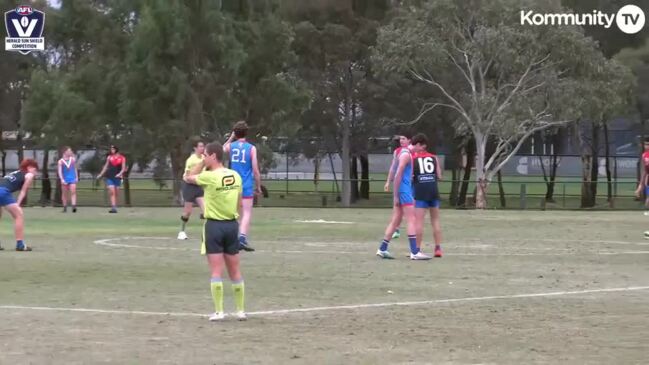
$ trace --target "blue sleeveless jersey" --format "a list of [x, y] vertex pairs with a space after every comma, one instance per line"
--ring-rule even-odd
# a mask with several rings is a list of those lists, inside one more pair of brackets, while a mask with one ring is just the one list
[[399, 190], [400, 193], [412, 193], [412, 177], [413, 173], [412, 164], [412, 160], [410, 152], [406, 147], [400, 151], [399, 158], [404, 154], [408, 155], [409, 161], [404, 169], [402, 178]]
[[62, 165], [62, 171], [63, 177], [62, 175], [63, 180], [67, 183], [72, 183], [76, 182], [76, 168], [75, 166], [76, 162], [73, 158], [67, 161], [63, 159], [61, 159]]
[[236, 141], [231, 144], [230, 153], [230, 168], [238, 173], [242, 177], [243, 197], [247, 196], [246, 192], [254, 187], [254, 180], [251, 153], [253, 145], [244, 141]]
[[3, 177], [0, 181], [0, 188], [3, 188], [10, 192], [13, 192], [21, 190], [24, 184], [25, 180], [25, 173], [19, 170], [11, 173]]

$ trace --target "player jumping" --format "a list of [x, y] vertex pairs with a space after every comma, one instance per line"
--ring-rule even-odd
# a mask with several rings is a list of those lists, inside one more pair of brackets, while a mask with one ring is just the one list
[[117, 199], [119, 188], [121, 185], [123, 175], [126, 171], [126, 159], [119, 151], [118, 147], [114, 145], [111, 145], [109, 154], [107, 158], [104, 166], [97, 178], [98, 179], [105, 175], [106, 186], [110, 195], [111, 209], [108, 213], [117, 213]]
[[261, 194], [261, 174], [258, 166], [257, 151], [255, 146], [245, 140], [248, 130], [248, 124], [244, 121], [239, 121], [234, 125], [232, 134], [223, 146], [224, 152], [229, 153], [230, 159], [230, 168], [238, 173], [242, 179], [243, 189], [241, 209], [240, 213], [239, 238], [241, 249], [248, 251], [252, 251], [256, 250], [248, 243], [249, 228], [251, 223], [253, 205], [253, 201], [255, 194]]
[[71, 201], [73, 214], [77, 212], [76, 201], [77, 201], [76, 186], [79, 180], [78, 170], [76, 164], [76, 159], [72, 150], [70, 147], [67, 146], [62, 148], [63, 154], [62, 158], [58, 162], [58, 173], [61, 183], [62, 193], [61, 197], [63, 206], [63, 213], [67, 213], [68, 203], [68, 194]]
[[442, 238], [439, 213], [440, 199], [438, 187], [438, 181], [442, 178], [440, 166], [437, 156], [430, 153], [427, 150], [428, 138], [423, 134], [419, 133], [412, 138], [413, 153], [413, 167], [414, 171], [413, 184], [415, 203], [415, 210], [417, 237], [418, 245], [421, 247], [423, 235], [423, 223], [427, 211], [429, 211], [435, 244], [434, 257], [442, 257], [442, 253], [441, 244]]
[[232, 284], [236, 310], [236, 317], [240, 320], [246, 320], [246, 315], [244, 309], [244, 283], [240, 269], [238, 226], [237, 220], [239, 207], [241, 202], [242, 182], [241, 178], [235, 171], [225, 168], [222, 163], [223, 159], [223, 147], [218, 143], [211, 143], [206, 146], [205, 158], [194, 166], [184, 179], [185, 182], [203, 187], [205, 192], [205, 219], [201, 253], [206, 255], [211, 271], [211, 292], [215, 308], [215, 312], [209, 317], [209, 321], [217, 321], [225, 318], [223, 306], [223, 291], [222, 272], [225, 264]]
[[[416, 231], [414, 209], [414, 201], [412, 187], [412, 157], [409, 149], [405, 148], [400, 151], [398, 159], [398, 165], [394, 179], [393, 196], [394, 209], [400, 209], [407, 220], [407, 230], [410, 249], [410, 256], [411, 260], [428, 260], [432, 258], [419, 251], [417, 246]], [[378, 256], [385, 259], [394, 259], [393, 255], [389, 253], [388, 248], [390, 239], [397, 226], [397, 222], [393, 218], [385, 231], [384, 238], [376, 254]], [[409, 141], [409, 136], [406, 135]]]
[[[16, 242], [16, 251], [32, 251], [31, 247], [25, 245], [24, 240], [24, 218], [21, 204], [26, 196], [29, 188], [33, 181], [38, 170], [38, 165], [36, 161], [32, 159], [25, 159], [20, 163], [19, 170], [12, 172], [0, 180], [0, 207], [3, 207], [11, 215], [14, 220], [14, 230]], [[11, 194], [16, 191], [20, 191], [17, 200]], [[1, 208], [0, 210], [0, 218], [1, 216]]]
[[[183, 213], [181, 217], [181, 228], [177, 238], [180, 240], [186, 240], [188, 237], [185, 231], [186, 225], [191, 215], [193, 209], [194, 203], [198, 204], [203, 214], [204, 210], [204, 193], [202, 188], [195, 184], [188, 183], [183, 181], [182, 192], [184, 202]], [[204, 143], [199, 139], [195, 139], [192, 144], [194, 153], [186, 160], [183, 178], [198, 164], [203, 160], [203, 156], [205, 149]]]

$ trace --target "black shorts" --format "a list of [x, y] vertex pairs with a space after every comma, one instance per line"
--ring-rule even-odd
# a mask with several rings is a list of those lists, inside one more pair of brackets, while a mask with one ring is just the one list
[[184, 202], [192, 203], [196, 203], [196, 199], [204, 197], [204, 191], [200, 186], [183, 182], [182, 190], [182, 194]]
[[239, 253], [239, 239], [238, 235], [239, 231], [239, 226], [237, 220], [227, 221], [219, 221], [207, 219], [204, 224], [202, 248], [201, 251], [204, 254], [222, 254], [235, 255]]

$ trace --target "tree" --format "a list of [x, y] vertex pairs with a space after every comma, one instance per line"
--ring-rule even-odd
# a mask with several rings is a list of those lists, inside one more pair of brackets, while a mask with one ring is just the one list
[[[407, 73], [414, 79], [441, 93], [443, 97], [424, 104], [419, 117], [438, 107], [450, 108], [457, 113], [456, 129], [461, 133], [471, 133], [476, 144], [476, 180], [477, 186], [476, 207], [485, 209], [487, 188], [496, 174], [534, 133], [576, 120], [583, 105], [573, 96], [593, 93], [588, 79], [605, 60], [594, 42], [577, 27], [533, 27], [520, 25], [517, 12], [511, 10], [521, 8], [520, 1], [506, 0], [495, 2], [432, 0], [418, 7], [403, 8], [390, 25], [381, 28], [374, 56], [376, 64], [385, 72]], [[546, 12], [561, 11], [554, 0], [524, 3], [531, 9]], [[491, 141], [495, 147], [493, 153], [487, 156], [487, 146]]]

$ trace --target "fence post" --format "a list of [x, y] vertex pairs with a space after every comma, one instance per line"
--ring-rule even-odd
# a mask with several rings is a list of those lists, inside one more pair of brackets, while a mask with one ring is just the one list
[[520, 209], [524, 210], [525, 208], [526, 210], [526, 184], [521, 184], [520, 191]]
[[566, 205], [566, 183], [564, 183], [562, 184], [563, 196], [563, 206], [565, 209]]

